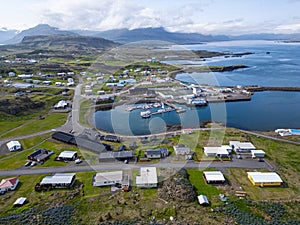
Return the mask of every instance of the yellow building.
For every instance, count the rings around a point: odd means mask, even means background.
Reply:
[[[274,172],[247,172],[248,176],[248,178],[253,185],[258,186],[264,187],[265,186],[279,186],[281,185],[283,181],[282,180],[278,174]]]

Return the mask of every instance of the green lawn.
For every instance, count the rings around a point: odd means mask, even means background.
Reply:
[[[207,184],[204,179],[203,176],[203,171],[200,171],[196,169],[187,169],[187,174],[188,172],[190,182],[194,185],[195,188],[198,195],[203,194],[207,196],[210,199],[219,195],[219,194],[223,192],[217,188],[213,185]]]
[[[90,115],[92,108],[90,108],[94,105],[91,101],[87,100],[83,100],[80,105],[79,118],[79,122],[83,125],[88,127],[90,126],[88,122],[88,118]]]
[[[3,138],[16,137],[35,133],[47,130],[52,130],[50,129],[56,128],[64,124],[66,121],[68,114],[69,113],[52,113],[44,117],[46,118],[42,120],[36,119],[34,119],[17,128],[12,131],[7,133],[0,138]]]
[[[15,128],[23,124],[23,122],[21,121],[1,121],[0,124],[0,136],[1,138],[3,133],[4,135],[4,133],[9,131],[10,130]]]

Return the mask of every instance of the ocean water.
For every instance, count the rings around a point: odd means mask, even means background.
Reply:
[[[253,95],[251,101],[232,102],[224,103],[212,103],[205,107],[199,107],[191,109],[187,108],[187,112],[180,114],[173,112],[153,116],[148,119],[142,119],[139,115],[139,111],[125,112],[122,106],[106,111],[98,111],[94,115],[97,128],[107,131],[129,135],[141,135],[153,133],[159,133],[165,131],[167,125],[180,125],[184,128],[193,127],[199,127],[199,124],[204,121],[213,120],[224,123],[229,127],[234,127],[249,130],[273,130],[279,128],[300,128],[300,92],[284,92],[280,91],[272,92],[269,91],[265,92],[258,92]],[[233,41],[231,42],[220,42],[198,45],[172,46],[172,48],[198,49],[205,50],[239,53],[246,52],[253,52],[254,54],[241,57],[231,58],[219,57],[207,60],[204,63],[208,65],[222,65],[245,64],[250,68],[229,72],[219,73],[211,73],[199,74],[199,73],[187,74],[183,73],[176,76],[177,80],[192,82],[202,84],[225,85],[251,85],[274,86],[295,86],[300,87],[300,44],[295,43],[291,44],[267,41]],[[265,53],[270,51],[270,55]]]

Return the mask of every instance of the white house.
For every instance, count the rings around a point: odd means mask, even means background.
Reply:
[[[68,161],[74,161],[78,156],[76,151],[64,151],[60,153],[57,158],[59,159],[57,160]]]
[[[252,158],[257,158],[255,157],[260,158],[266,157],[265,156],[265,152],[262,150],[251,150]]]
[[[10,72],[8,73],[9,77],[15,77],[17,75],[13,72]]]
[[[175,150],[176,155],[186,155],[191,153],[189,152],[191,152],[189,147],[181,144],[180,144],[176,146],[173,146],[174,152]]]
[[[156,167],[141,167],[140,170],[140,176],[137,176],[136,179],[136,183],[137,187],[142,188],[148,188],[157,187],[158,181],[156,169]]]
[[[16,177],[12,177],[14,178],[10,178],[2,179],[0,183],[0,193],[4,193],[8,191],[15,190],[19,182],[19,179]]]
[[[254,150],[257,148],[250,142],[246,142],[234,141],[230,141],[229,144],[236,152],[251,152],[249,151]]]
[[[76,174],[74,173],[57,173],[52,176],[48,176],[44,177],[40,183],[41,186],[50,186],[53,188],[64,188],[72,186],[75,182],[76,177],[75,179]]]
[[[22,148],[22,147],[19,141],[11,141],[6,144],[9,150],[9,151],[13,152],[11,151],[21,150]]]
[[[204,171],[203,174],[205,179],[207,183],[224,183],[225,181],[225,179],[221,171]]]
[[[228,157],[229,155],[229,153],[226,146],[223,146],[219,147],[204,147],[204,154],[208,157]]]
[[[68,102],[64,100],[60,100],[54,107],[56,109],[64,109],[68,106]]]
[[[106,172],[98,173],[93,177],[92,182],[93,186],[109,186],[118,184],[122,184],[123,178],[123,171],[114,171],[112,172]]]

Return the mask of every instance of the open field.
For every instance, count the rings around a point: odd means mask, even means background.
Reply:
[[[36,133],[47,130],[52,130],[50,129],[56,128],[63,125],[66,121],[67,119],[68,113],[52,113],[45,116],[45,119],[42,120],[38,119],[34,119],[27,122],[21,126],[16,128],[9,132],[8,132],[0,137],[2,138],[6,138],[17,137],[31,134]]]

